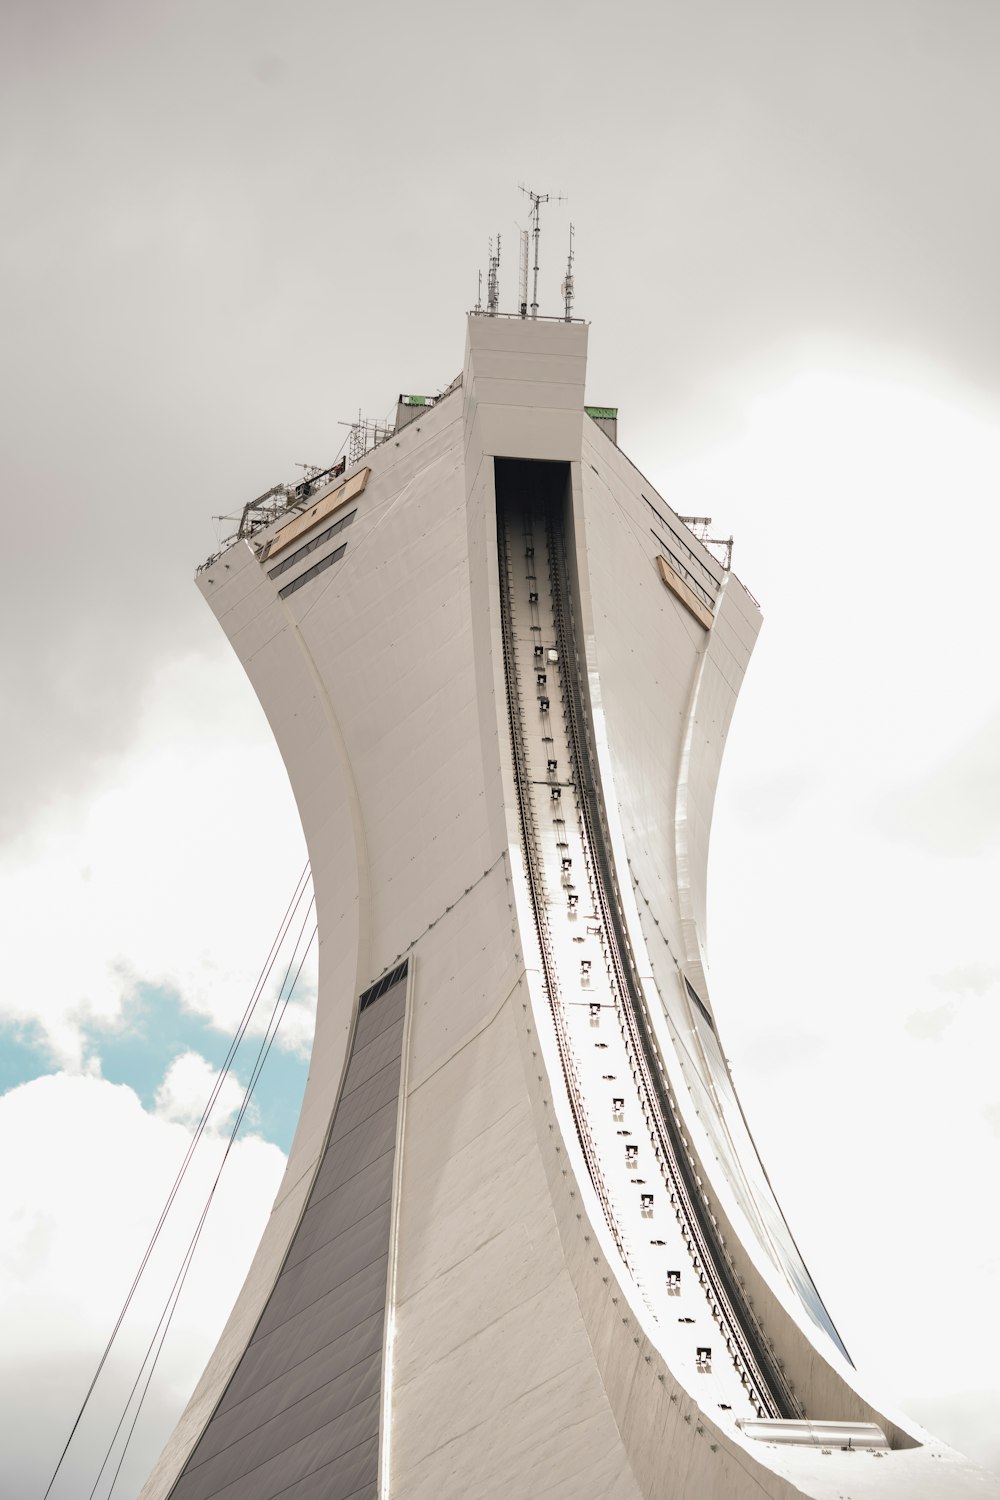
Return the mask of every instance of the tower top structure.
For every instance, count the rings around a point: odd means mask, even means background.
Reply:
[[[723,746],[762,617],[747,589],[617,447],[614,409],[586,406],[587,325],[537,312],[537,245],[532,317],[470,315],[462,374],[436,397],[400,396],[394,429],[337,473],[327,471],[199,572],[198,584],[255,686],[288,769],[311,858],[321,945],[315,1044],[301,1120],[268,1227],[220,1344],[141,1500],[341,1500],[572,1493],[575,1500],[703,1500],[824,1500],[848,1492],[858,1500],[998,1500],[985,1475],[875,1400],[853,1368],[774,1197],[738,1103],[707,984],[705,905],[709,832]]]

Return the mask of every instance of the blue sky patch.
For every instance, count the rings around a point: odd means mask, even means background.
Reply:
[[[153,1110],[157,1090],[174,1059],[188,1051],[199,1052],[215,1070],[222,1066],[231,1041],[205,1018],[186,1009],[175,991],[141,985],[125,1005],[122,1017],[110,1023],[85,1017],[81,1023],[87,1053],[100,1061],[101,1075],[110,1082],[131,1086],[147,1110]],[[250,1128],[288,1153],[299,1113],[308,1070],[308,1061],[275,1046],[271,1048],[253,1092]],[[0,1025],[0,1093],[55,1071],[43,1029],[32,1022]],[[243,1086],[249,1081],[258,1054],[260,1039],[257,1035],[243,1040],[230,1070]]]
[[[43,1031],[35,1022],[0,1022],[0,1095],[19,1085],[32,1081],[53,1071],[53,1059]]]
[[[114,1083],[126,1083],[136,1091],[146,1109],[152,1109],[157,1090],[173,1060],[189,1050],[201,1054],[216,1070],[223,1065],[231,1039],[212,1026],[207,1019],[185,1008],[176,992],[151,986],[139,986],[136,996],[126,1007],[124,1023],[105,1028],[94,1024],[86,1028],[87,1041],[100,1058],[103,1076]],[[307,1062],[272,1045],[252,1097],[257,1121],[254,1129],[287,1152],[294,1132],[308,1070]],[[251,1075],[260,1047],[260,1037],[245,1037],[230,1070],[245,1087]]]

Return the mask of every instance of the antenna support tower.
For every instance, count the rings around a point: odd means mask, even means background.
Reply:
[[[528,306],[529,231],[525,229],[520,231],[519,291],[518,305],[520,318],[526,319]]]
[[[337,425],[348,427],[346,466],[350,468],[360,461],[368,451],[386,441],[393,435],[394,427],[391,420],[379,421],[364,417],[359,409],[358,418],[349,422],[341,422]]]
[[[538,315],[538,284],[539,264],[540,208],[542,203],[565,201],[563,195],[540,194],[521,185],[520,189],[529,197],[531,204],[532,233],[534,252],[533,279],[533,295],[531,305],[531,318],[536,319]]]
[[[709,534],[712,524],[712,516],[679,515],[678,519],[690,528],[704,545],[710,548],[721,548],[725,556],[718,559],[726,571],[731,571],[734,540],[733,536],[725,537],[713,537]]]
[[[569,246],[566,275],[561,289],[564,299],[564,318],[566,322],[572,321],[572,309],[574,293],[573,268],[574,254],[573,244],[574,236],[574,226],[571,221],[569,228]]]
[[[498,231],[496,238],[496,248],[494,252],[494,243],[491,237],[489,244],[489,255],[487,289],[487,315],[493,317],[497,316],[499,299],[499,273],[501,238]]]

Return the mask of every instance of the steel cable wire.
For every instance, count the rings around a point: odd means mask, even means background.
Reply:
[[[308,861],[300,875],[242,1017],[172,1185],[92,1378],[41,1500],[48,1499],[115,1342],[170,1211],[234,1060],[302,899],[308,882],[309,866]]]
[[[147,1363],[153,1357],[107,1495],[107,1500],[111,1500],[154,1373],[223,1171],[250,1104],[252,1095],[316,935],[317,927],[313,927],[283,1002],[281,998],[314,903],[312,899],[297,938],[247,1085],[219,1166],[193,1234],[128,1398],[88,1500],[93,1500]]]

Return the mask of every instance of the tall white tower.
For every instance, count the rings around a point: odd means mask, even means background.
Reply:
[[[733,1090],[708,992],[704,949],[706,861],[716,781],[731,714],[760,622],[757,604],[616,447],[613,414],[584,407],[587,327],[576,321],[470,316],[463,378],[430,403],[402,402],[395,432],[343,474],[331,474],[202,569],[198,583],[247,671],[276,735],[296,797],[311,859],[320,931],[320,1001],[309,1081],[288,1168],[251,1270],[211,1362],[144,1491],[144,1500],[491,1500],[660,1500],[997,1496],[995,1481],[869,1397],[851,1365],[773,1197]]]

